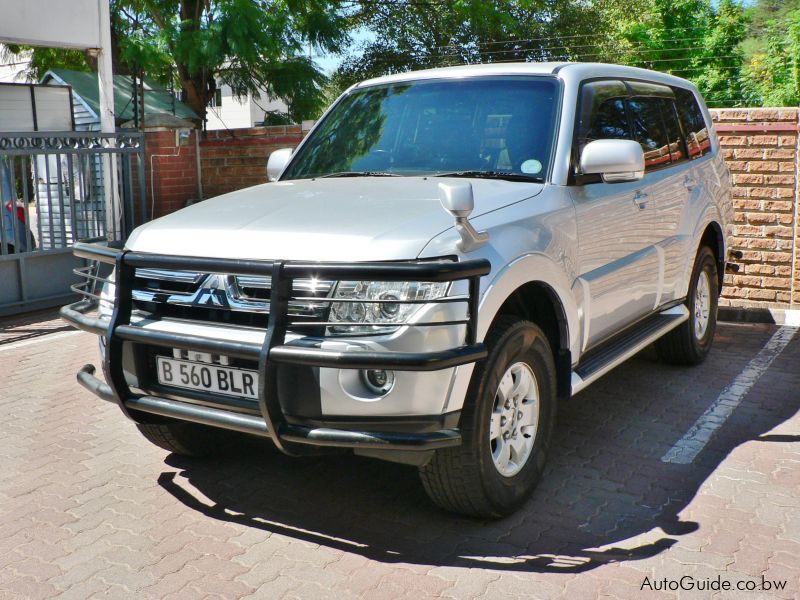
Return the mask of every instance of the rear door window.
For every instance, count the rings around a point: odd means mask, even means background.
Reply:
[[[700,158],[711,150],[709,131],[697,99],[692,91],[681,88],[674,88],[677,110],[686,141],[687,150],[690,159]]]
[[[628,100],[628,106],[635,140],[639,142],[643,149],[645,162],[645,170],[648,171],[668,165],[672,162],[670,151],[670,132],[663,116],[666,107],[667,99],[655,97],[635,97]]]

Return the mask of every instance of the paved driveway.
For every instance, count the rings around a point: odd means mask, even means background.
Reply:
[[[756,591],[733,593],[737,597],[794,598],[800,593],[800,335],[766,325],[721,325],[710,359],[702,366],[688,370],[662,365],[645,351],[563,406],[546,479],[522,510],[501,522],[478,521],[445,514],[428,503],[413,468],[346,456],[309,459],[287,459],[259,441],[243,441],[241,455],[206,462],[176,457],[148,444],[112,405],[101,402],[76,384],[73,373],[84,363],[96,360],[95,340],[90,334],[65,332],[51,314],[0,324],[0,597],[223,598],[461,598],[635,597],[666,586],[663,596],[711,597],[714,591],[669,592],[683,576],[683,585],[755,586]]]

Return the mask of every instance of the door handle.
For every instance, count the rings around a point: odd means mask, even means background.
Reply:
[[[687,175],[684,180],[684,184],[686,188],[688,191],[692,191],[697,185],[697,181],[694,177]]]
[[[633,203],[638,209],[642,210],[646,208],[649,195],[641,190],[637,190],[633,197]]]

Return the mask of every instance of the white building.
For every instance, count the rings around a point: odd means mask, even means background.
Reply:
[[[270,99],[265,91],[258,98],[250,94],[240,99],[234,96],[230,86],[223,84],[218,84],[217,94],[207,109],[207,130],[247,128],[262,124],[265,118],[265,113],[272,111],[286,114],[287,106],[283,101]]]

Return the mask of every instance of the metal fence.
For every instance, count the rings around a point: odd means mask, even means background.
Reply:
[[[81,265],[72,255],[70,248],[77,240],[92,239],[124,240],[135,226],[147,220],[145,195],[144,136],[140,133],[123,133],[67,132],[63,133],[0,133],[0,315],[35,309],[62,303],[71,297],[70,286],[77,280],[71,269]]]

